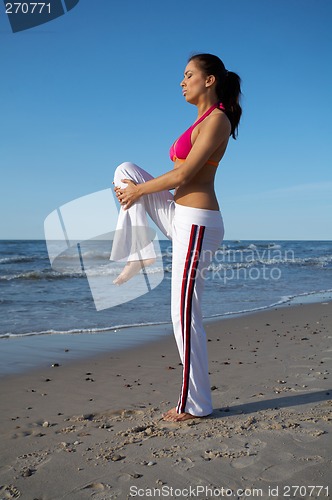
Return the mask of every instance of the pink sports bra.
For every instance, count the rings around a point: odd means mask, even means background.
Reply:
[[[192,132],[196,126],[200,123],[216,108],[220,109],[224,111],[225,109],[222,103],[216,103],[210,108],[189,128],[174,142],[170,149],[170,157],[172,161],[181,160],[185,160],[189,154],[192,147],[191,138]],[[212,164],[210,165],[218,166],[218,162],[208,161],[207,163]]]

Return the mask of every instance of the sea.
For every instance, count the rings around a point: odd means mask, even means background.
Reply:
[[[62,346],[64,342],[70,344],[70,338],[75,338],[75,343],[83,345],[89,336],[88,348],[93,350],[94,340],[99,349],[128,345],[140,338],[146,340],[146,331],[151,338],[171,328],[170,299],[172,251],[171,241],[160,239],[158,260],[144,271],[146,281],[153,284],[132,295],[122,294],[121,287],[113,285],[113,280],[119,272],[118,268],[108,266],[110,250],[108,241],[98,241],[93,248],[81,249],[80,259],[84,261],[86,250],[95,277],[104,277],[107,288],[107,293],[117,298],[115,302],[100,306],[92,282],[83,266],[66,266],[62,270],[51,264],[45,240],[0,240],[0,352],[6,353],[0,361],[4,363],[8,352],[12,353],[18,349],[23,339],[40,337],[39,345],[46,345],[51,338]],[[208,320],[289,304],[332,300],[332,241],[229,241],[225,240],[217,251],[205,275],[205,290],[202,302],[203,315]],[[135,282],[126,285],[128,290],[135,291]],[[132,333],[139,331],[145,333],[140,337]]]

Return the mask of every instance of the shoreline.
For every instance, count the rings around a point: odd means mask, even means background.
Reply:
[[[142,344],[158,341],[166,336],[173,336],[172,323],[162,322],[163,323],[117,326],[97,332],[71,333],[58,333],[15,336],[0,339],[0,378],[5,376],[28,372],[53,363],[65,363],[96,356],[101,352],[116,352],[129,349],[133,349]],[[204,324],[207,325],[261,313],[275,309],[293,307],[301,305],[322,303],[331,301],[332,295],[329,290],[327,291],[306,293],[277,303],[250,310],[246,310],[238,312],[231,312],[204,318]]]
[[[20,492],[23,499],[40,498],[44,500],[107,498],[125,499],[136,488],[186,488],[191,487],[261,488],[266,499],[270,488],[284,488],[288,485],[321,485],[332,490],[331,467],[331,411],[332,405],[331,372],[332,302],[275,308],[206,324],[208,343],[210,377],[214,410],[210,417],[177,424],[163,421],[160,415],[175,404],[180,387],[182,369],[172,334],[130,349],[99,353],[88,358],[72,360],[57,367],[46,366],[21,374],[9,375],[0,379],[1,408],[1,434],[0,493]],[[315,498],[325,498],[324,489],[319,496],[317,489]]]

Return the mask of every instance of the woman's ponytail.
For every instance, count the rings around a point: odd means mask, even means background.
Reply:
[[[211,54],[198,54],[193,56],[188,60],[197,62],[201,69],[207,76],[214,75],[216,79],[216,91],[218,98],[223,104],[225,108],[225,112],[231,123],[231,134],[234,139],[236,139],[240,120],[242,113],[242,109],[240,105],[241,87],[241,79],[236,73],[226,70],[224,64],[219,57]]]
[[[225,106],[225,110],[231,122],[232,128],[231,135],[235,140],[238,132],[238,127],[242,113],[242,109],[239,103],[240,98],[241,94],[241,80],[238,74],[230,71],[227,71],[220,90],[221,91],[218,95]]]

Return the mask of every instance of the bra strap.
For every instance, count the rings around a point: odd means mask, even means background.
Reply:
[[[224,105],[220,102],[218,102],[212,106],[196,121],[192,126],[193,128],[197,126],[202,121],[215,109],[217,108],[224,111],[225,109]]]

